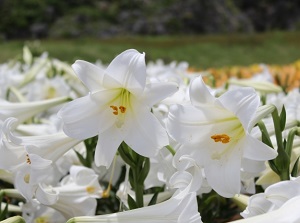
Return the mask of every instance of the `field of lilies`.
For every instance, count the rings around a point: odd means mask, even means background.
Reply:
[[[108,64],[78,60],[71,64],[49,56],[46,52],[35,57],[26,45],[23,49],[22,58],[10,60],[0,65],[0,202],[0,223],[25,222],[29,223],[146,222],[162,223],[231,222],[243,223],[300,222],[300,187],[299,168],[300,144],[300,60],[286,65],[256,64],[249,66],[233,66],[200,70],[189,66],[186,61],[166,63],[162,60],[145,61],[145,53],[130,49],[121,52]]]

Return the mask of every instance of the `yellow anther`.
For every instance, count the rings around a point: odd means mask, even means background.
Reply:
[[[31,164],[31,161],[28,154],[26,154],[26,163]]]
[[[225,143],[229,143],[230,139],[230,137],[228,135],[224,134],[214,134],[216,135],[212,135],[211,138],[212,139],[216,142],[221,142],[225,144]]]
[[[91,186],[87,186],[86,189],[86,191],[90,194],[96,193],[95,192],[95,187]]]
[[[126,107],[122,106],[119,106],[120,111],[121,113],[125,113],[126,111]]]
[[[113,112],[114,115],[118,115],[118,107],[116,106],[111,105],[110,108],[112,108]]]

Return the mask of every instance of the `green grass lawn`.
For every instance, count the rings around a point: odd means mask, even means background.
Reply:
[[[288,64],[300,59],[300,32],[287,33],[273,32],[274,33],[254,34],[249,35],[243,34],[219,35],[185,36],[127,37],[121,37],[109,39],[45,39],[37,41],[4,41],[0,42],[0,64],[19,55],[22,51],[24,44],[28,45],[38,54],[44,51],[48,52],[50,56],[72,63],[77,59],[81,59],[93,62],[99,59],[105,63],[109,63],[116,55],[129,48],[133,48],[146,53],[146,59],[151,61],[161,58],[167,63],[174,60],[179,61],[187,61],[191,66],[199,68],[218,67],[236,65],[250,65],[256,63],[279,64]]]

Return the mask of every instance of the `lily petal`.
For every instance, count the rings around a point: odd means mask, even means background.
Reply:
[[[194,79],[191,84],[189,89],[190,99],[193,105],[197,107],[198,105],[210,103],[212,104],[214,103],[216,99],[215,98],[211,93],[209,89],[205,83],[204,82],[201,76],[199,77]]]
[[[112,127],[103,132],[98,135],[98,140],[96,149],[95,154],[95,162],[96,166],[104,166],[108,169],[114,157],[119,146],[120,145],[124,138],[118,128],[114,126],[112,126]]]
[[[105,72],[100,68],[93,64],[85,61],[79,60],[77,60],[72,66],[73,69],[76,74],[84,84],[89,90],[91,92],[101,89],[101,81],[103,78]]]
[[[218,98],[219,102],[227,109],[233,112],[239,119],[243,126],[245,130],[247,130],[250,122],[253,117],[255,114],[260,102],[259,98],[257,94],[253,88],[244,87],[242,88],[236,89],[229,91],[226,92]]]
[[[67,135],[73,138],[82,139],[90,138],[98,134],[100,130],[103,131],[112,125],[115,119],[113,118],[106,118],[112,116],[112,113],[108,105],[107,108],[108,109],[100,110],[103,109],[99,103],[102,100],[94,100],[96,93],[97,97],[102,94],[101,98],[110,96],[112,92],[108,91],[100,91],[90,95],[80,98],[74,100],[69,103],[65,106],[58,112],[58,116],[63,120],[64,124],[63,129],[66,134]]]
[[[300,195],[300,185],[298,182],[294,181],[282,181],[268,187],[265,191],[266,199],[267,199],[273,203],[278,207],[281,207],[285,202],[294,197]]]
[[[251,135],[247,134],[246,133],[244,148],[244,157],[253,160],[262,161],[274,159],[278,154],[276,151],[260,141],[252,137]]]
[[[99,129],[100,118],[96,114],[97,110],[99,110],[97,104],[92,101],[89,95],[84,97],[76,99],[70,102],[65,106],[58,112],[58,116],[63,120],[64,124],[63,129],[66,135],[71,136],[69,137],[80,139],[84,139],[89,138],[94,136],[98,133]]]
[[[234,222],[239,223],[254,223],[252,222],[259,223],[264,223],[283,222],[281,223],[290,222],[299,222],[300,220],[299,210],[300,200],[300,196],[296,196],[287,202],[280,208],[276,210],[268,212],[263,214],[248,218],[236,221]]]
[[[211,187],[218,192],[221,196],[228,197],[232,197],[235,195],[240,193],[240,178],[241,156],[241,152],[237,145],[235,151],[232,151],[231,154],[226,154],[226,156],[218,160],[212,160],[209,165],[204,167],[204,171],[208,182]]]
[[[121,84],[123,88],[127,89],[134,94],[138,95],[142,93],[144,89],[146,81],[146,76],[145,53],[142,54],[137,51],[133,49],[129,49],[118,55],[109,65],[106,70],[106,74],[114,79]]]
[[[228,111],[221,108],[208,105],[207,106],[203,105],[197,108],[188,105],[184,106],[180,105],[172,105],[170,109],[166,126],[169,134],[173,138],[177,141],[181,143],[200,143],[204,140],[211,140],[211,135],[221,133],[226,133],[228,130],[228,125],[232,119],[233,115]],[[212,108],[214,110],[212,113]]]
[[[155,116],[149,111],[144,111],[140,110],[139,112],[135,111],[134,116],[130,121],[130,126],[128,129],[129,134],[127,134],[124,140],[127,144],[129,146],[135,151],[141,155],[148,157],[152,157],[156,154],[157,150],[169,144],[169,141],[167,133]]]
[[[105,75],[105,71],[93,64],[85,61],[79,60],[77,60],[72,66],[73,69],[76,74],[84,84],[89,90],[90,92],[94,92],[100,90],[104,88],[114,88],[121,87],[121,85],[114,79],[107,75]]]
[[[151,107],[162,100],[169,96],[170,96],[178,90],[178,86],[177,83],[173,82],[166,83],[160,82],[159,83],[155,83],[147,84],[146,86],[143,94],[141,100],[145,102],[145,104],[149,105]]]

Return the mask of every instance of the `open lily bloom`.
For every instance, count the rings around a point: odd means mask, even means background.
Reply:
[[[61,213],[56,210],[41,204],[37,200],[33,200],[30,202],[24,203],[22,206],[22,216],[25,220],[27,222],[50,222],[48,223],[57,222],[66,222],[67,220]]]
[[[197,209],[197,203],[195,193],[183,194],[181,193],[176,196],[174,196],[168,200],[158,204],[154,205],[127,211],[112,214],[102,215],[87,217],[82,216],[73,218],[68,221],[68,223],[99,222],[115,222],[130,223],[134,222],[153,223],[151,222],[160,223],[202,223],[201,218],[199,213]]]
[[[250,135],[250,132],[254,124],[252,120],[260,102],[257,93],[251,88],[241,88],[229,91],[217,98],[213,96],[200,76],[192,81],[190,88],[190,97],[192,105],[175,105],[171,107],[168,118],[167,125],[167,129],[171,136],[182,145],[179,149],[181,154],[187,154],[196,160],[197,165],[203,166],[205,175],[209,184],[216,192],[225,197],[231,197],[240,192],[240,183],[241,179],[240,175],[242,158],[246,158],[250,160],[265,161],[276,157],[277,152],[264,144]]]
[[[80,142],[80,140],[74,139],[67,136],[62,132],[54,133],[56,134],[37,136],[15,136],[13,131],[14,131],[18,123],[17,119],[13,118],[7,118],[3,124],[0,136],[0,168],[11,171],[15,177],[15,186],[28,201],[34,196],[34,192],[38,184],[47,180],[62,177],[57,173],[52,176],[54,166],[56,167],[55,162],[60,158],[68,151]]]
[[[154,156],[157,150],[168,144],[168,136],[166,131],[157,119],[151,112],[151,107],[155,104],[173,93],[177,90],[177,83],[154,83],[146,84],[146,68],[144,54],[141,54],[135,50],[127,50],[116,57],[110,64],[105,71],[98,67],[90,63],[83,61],[76,61],[72,66],[76,74],[86,86],[90,92],[87,96],[76,99],[68,104],[59,111],[58,115],[62,118],[64,131],[68,136],[79,139],[86,139],[98,135],[98,141],[95,154],[95,164],[98,166],[104,166],[109,167],[116,152],[120,144],[124,141],[134,150],[141,155],[148,157]]]
[[[241,214],[244,218],[249,218],[263,214],[271,212],[275,210],[280,209],[293,198],[300,196],[300,177],[299,177],[292,180],[284,181],[279,182],[272,185],[267,188],[264,193],[256,194],[250,197],[247,207]]]
[[[18,102],[12,103],[5,100],[0,100],[0,120],[4,121],[6,119],[10,117],[14,117],[17,118],[20,123],[24,122],[25,121],[29,118],[34,116],[35,115],[52,107],[59,105],[68,101],[70,99],[67,97],[58,97],[60,98],[55,98],[46,100],[31,102]]]
[[[252,222],[259,223],[270,223],[277,222],[281,223],[291,222],[295,223],[300,221],[299,207],[300,203],[300,196],[296,196],[287,201],[287,202],[278,209],[262,214],[252,217],[240,220],[233,222],[240,223],[254,223]]]
[[[85,167],[79,166],[72,166],[70,169],[70,174],[63,178],[59,186],[52,187],[40,184],[36,191],[36,197],[38,201],[42,204],[53,208],[57,210],[67,219],[75,216],[90,215],[94,215],[97,203],[95,198],[101,198],[103,190],[98,181],[98,177],[93,170]]]

